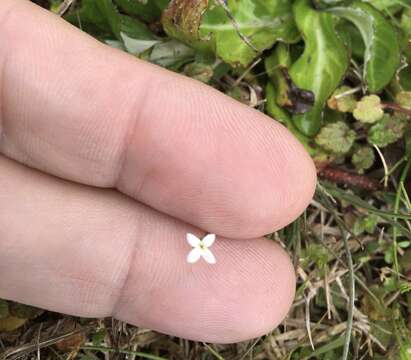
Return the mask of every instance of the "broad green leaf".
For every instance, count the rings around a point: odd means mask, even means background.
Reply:
[[[132,54],[137,55],[157,44],[160,42],[147,28],[144,23],[141,22],[134,18],[124,15],[120,15],[120,33],[119,35],[122,42],[126,51]]]
[[[370,92],[377,93],[381,91],[393,78],[400,64],[400,60],[401,55],[399,38],[394,28],[389,21],[385,19],[383,15],[371,5],[356,0],[350,7],[338,7],[330,9],[329,11],[350,21],[359,29],[366,47],[364,59],[364,72],[363,76]]]
[[[347,0],[312,0],[313,5],[318,9],[323,9],[332,6],[340,5],[344,5],[346,1]]]
[[[343,20],[337,24],[337,30],[338,34],[342,37],[345,42],[347,47],[351,52],[352,56],[357,60],[363,60],[365,52],[365,46],[361,34],[358,30],[352,23],[345,20]]]
[[[269,81],[266,86],[266,99],[265,112],[269,115],[274,119],[284,124],[294,135],[303,145],[309,154],[313,156],[318,153],[317,149],[314,149],[311,145],[310,139],[304,135],[295,127],[289,114],[277,104],[276,99],[277,95],[275,87],[271,81]]]
[[[278,106],[285,108],[291,113],[295,114],[300,113],[304,113],[310,110],[314,103],[314,94],[310,91],[304,90],[297,87],[293,82],[289,74],[289,68],[291,65],[291,55],[288,46],[283,43],[279,43],[265,60],[265,65],[267,73],[270,77],[277,93],[276,100]]]
[[[138,55],[158,44],[162,42],[158,40],[153,40],[135,39],[130,37],[126,34],[125,33],[121,33],[122,40],[122,44],[119,42],[120,45],[124,45],[123,46],[118,48],[126,50],[129,53],[134,55]],[[111,46],[116,47],[112,42],[107,42],[107,44]]]
[[[141,54],[140,58],[151,62],[161,66],[166,67],[173,70],[177,70],[187,63],[192,62],[195,58],[195,51],[191,48],[180,42],[175,40],[168,40],[170,41],[161,42],[155,45],[151,48],[145,52]]]
[[[272,81],[275,88],[276,95],[275,99],[277,106],[284,107],[288,101],[288,93],[289,87],[282,73],[283,71],[287,71],[291,64],[291,57],[286,45],[280,44],[272,51],[271,55],[265,58],[265,68],[267,73]],[[283,109],[280,110],[284,111]]]
[[[363,0],[363,2],[365,2],[369,3],[376,8],[381,11],[387,11],[390,13],[388,14],[393,14],[398,11],[402,9],[402,7],[409,8],[411,7],[411,0]]]
[[[82,5],[77,11],[69,16],[69,20],[75,23],[79,21],[81,25],[88,24],[107,33],[99,34],[102,39],[105,43],[114,45],[113,41],[113,37],[122,43],[115,46],[121,48],[133,54],[138,54],[158,43],[158,40],[147,27],[144,23],[137,19],[129,16],[120,14],[118,10],[111,0],[83,0]],[[106,32],[111,30],[111,34]]]
[[[83,0],[81,3],[81,7],[70,13],[65,16],[65,19],[74,25],[87,32],[99,38],[107,36],[112,34],[110,26],[105,16],[103,16],[96,0]]]
[[[265,50],[271,48],[277,40],[292,43],[300,38],[294,22],[291,10],[291,4],[289,0],[228,0],[226,6],[223,0],[172,0],[163,17],[163,24],[166,31],[169,35],[181,40],[198,49],[214,51],[217,56],[233,66],[247,66]]]
[[[120,40],[121,24],[119,12],[113,3],[112,0],[97,0],[95,2],[97,6],[100,11],[102,16],[108,23],[114,35]]]
[[[403,45],[403,49],[406,60],[410,65],[411,63],[411,45],[410,47],[411,41],[411,7],[409,8],[408,8],[402,13],[400,25],[401,28],[403,33],[402,41]]]
[[[274,84],[272,82],[268,82],[266,89],[266,100],[265,109],[268,114],[276,120],[288,126],[291,122],[291,118],[289,114],[283,109],[279,106],[276,99],[277,99],[278,94]]]
[[[213,38],[215,43],[215,51],[217,55],[225,61],[231,64],[247,65],[264,50],[271,48],[276,41],[295,42],[300,38],[292,16],[291,8],[291,4],[289,0],[228,0],[228,7],[232,15],[233,20],[228,17],[222,6],[215,6],[210,8],[204,15],[200,30],[200,34],[201,38]]]
[[[151,21],[158,20],[161,15],[161,11],[164,5],[167,5],[165,1],[162,2],[158,1],[149,0],[145,2],[142,2],[138,0],[115,0],[116,5],[118,6],[121,11],[128,15],[136,16],[145,21]]]
[[[131,16],[121,15],[116,7],[111,0],[97,0],[96,2],[100,10],[102,15],[107,21],[110,26],[113,33],[119,40],[123,40],[123,34],[130,38],[142,40],[155,40],[154,36],[148,29],[145,24],[135,18],[129,17]]]
[[[309,0],[295,0],[293,8],[294,14],[297,25],[301,32],[305,43],[305,48],[303,54],[292,66],[290,70],[291,77],[294,82],[299,88],[312,91],[315,96],[315,103],[313,108],[308,112],[304,114],[294,116],[294,121],[298,129],[306,135],[311,136],[315,135],[319,130],[321,126],[324,112],[324,107],[327,100],[338,86],[345,74],[349,64],[349,58],[347,50],[343,42],[337,35],[335,29],[334,19],[331,14],[313,9]]]

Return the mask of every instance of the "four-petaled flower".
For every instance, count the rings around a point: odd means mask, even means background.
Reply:
[[[216,234],[209,234],[205,236],[202,240],[189,232],[186,237],[188,243],[194,248],[190,252],[187,257],[187,263],[194,263],[198,261],[202,256],[206,262],[210,264],[215,264],[216,260],[209,248],[214,242],[216,238]]]

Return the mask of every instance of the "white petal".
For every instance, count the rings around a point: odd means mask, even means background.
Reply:
[[[215,234],[207,234],[202,240],[203,245],[207,247],[209,247],[215,242],[216,236]]]
[[[201,240],[194,235],[190,233],[187,233],[186,238],[188,243],[193,247],[198,247],[200,244]]]
[[[201,250],[199,248],[195,248],[191,250],[187,257],[187,262],[189,263],[193,263],[197,262],[200,258],[201,254]]]
[[[212,252],[208,249],[206,249],[201,252],[201,256],[205,259],[206,262],[210,264],[214,264],[216,263],[216,259]]]

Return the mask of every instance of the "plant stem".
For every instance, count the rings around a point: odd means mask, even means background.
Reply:
[[[384,103],[382,104],[385,109],[390,109],[404,114],[408,116],[409,117],[411,117],[411,110],[408,109],[401,106],[397,104],[391,103]]]
[[[396,193],[395,201],[394,206],[394,211],[397,215],[399,211],[402,190],[404,187],[404,183],[407,176],[409,172],[411,165],[411,157],[407,162],[401,174],[401,175]],[[398,235],[397,229],[395,226],[393,229],[393,254],[394,268],[397,275],[398,277],[399,275],[398,251],[397,237]],[[397,217],[394,217],[394,221],[398,221]]]

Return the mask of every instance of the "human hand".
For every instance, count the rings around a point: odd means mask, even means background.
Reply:
[[[87,317],[112,316],[130,323],[186,338],[211,342],[234,342],[258,336],[269,331],[284,318],[293,299],[295,283],[293,268],[287,255],[279,246],[260,236],[285,226],[299,215],[311,199],[315,185],[315,169],[309,156],[285,128],[262,114],[235,101],[204,85],[139,60],[103,45],[46,11],[24,0],[1,0],[0,8],[0,154],[0,297],[60,312]],[[206,231],[220,234],[213,248],[218,264],[210,265],[202,261],[190,266],[185,260],[190,248],[185,239],[188,231],[202,237]]]

